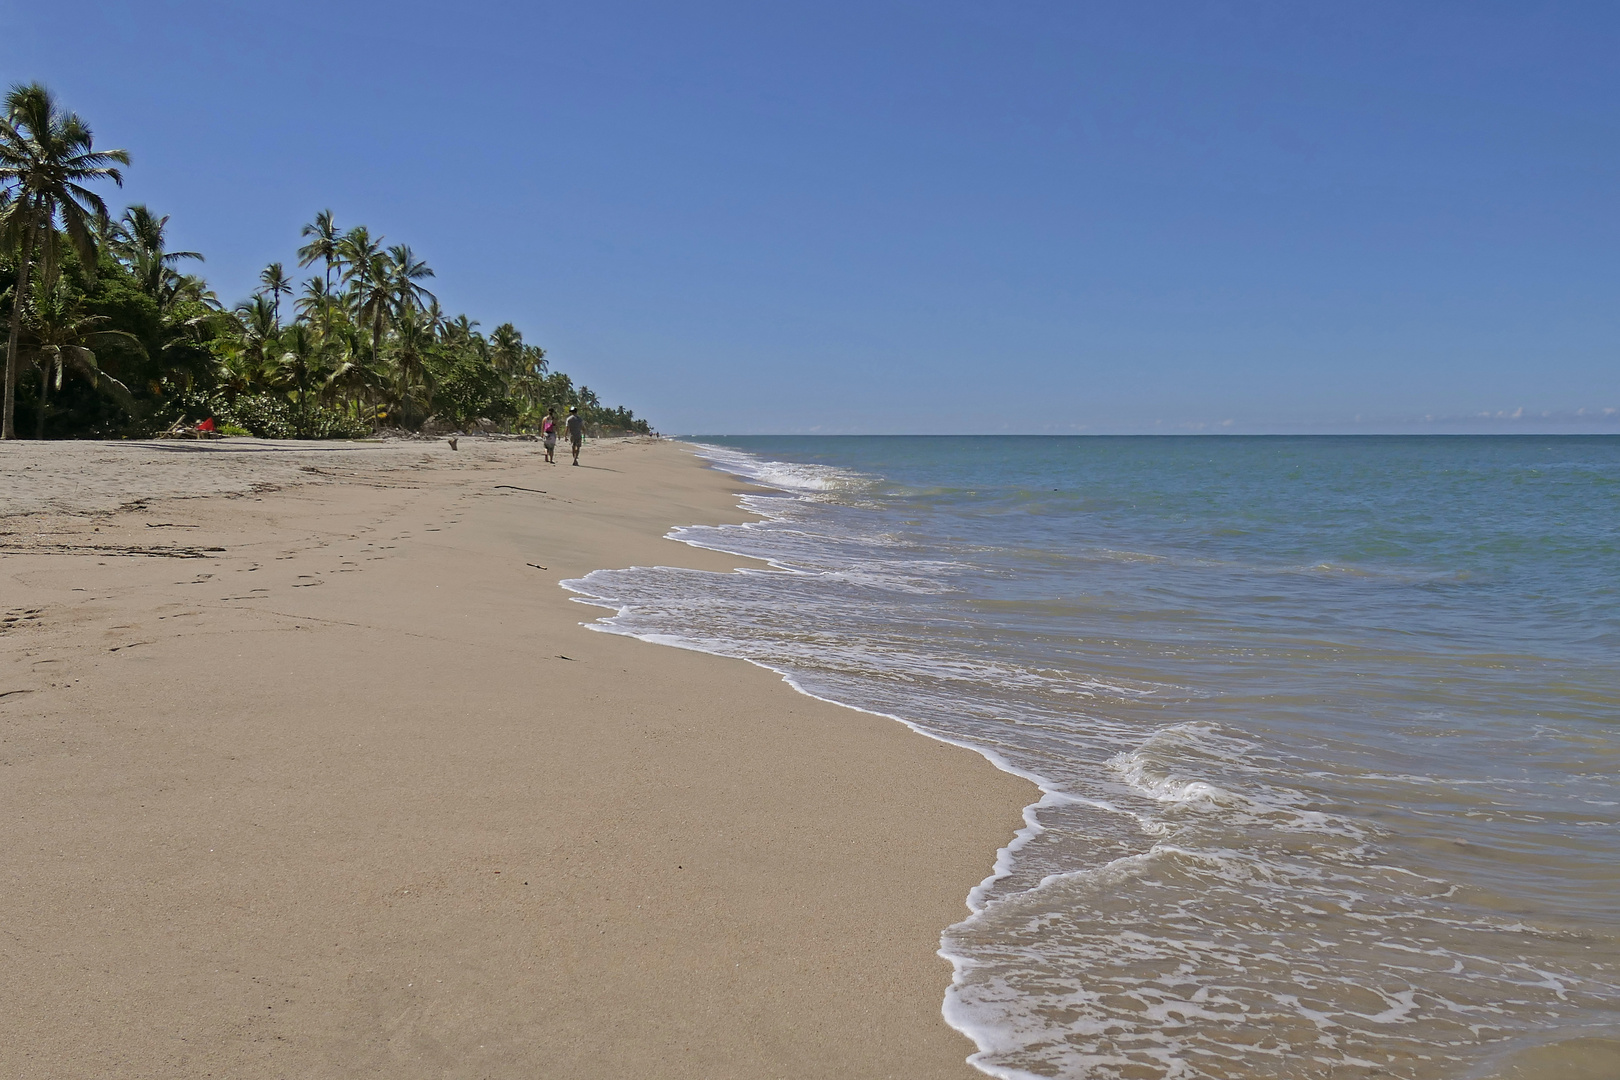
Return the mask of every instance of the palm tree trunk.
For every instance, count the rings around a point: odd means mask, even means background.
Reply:
[[[379,355],[380,337],[382,332],[383,314],[379,307],[374,317],[372,332],[372,364],[374,368],[377,364]]]
[[[34,239],[33,229],[25,229],[22,251],[19,259],[7,345],[4,383],[3,406],[0,410],[0,439],[13,440],[17,438],[14,421],[16,380],[19,365],[18,358],[23,301],[23,297],[27,287]]]
[[[41,388],[37,422],[37,431],[36,438],[42,442],[45,437],[45,423],[48,395],[50,364],[41,365]]]

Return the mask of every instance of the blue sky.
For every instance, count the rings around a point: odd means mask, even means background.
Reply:
[[[207,253],[206,274],[228,301],[246,296],[264,263],[293,260],[300,225],[322,208],[411,246],[435,267],[442,302],[490,326],[510,319],[569,373],[671,433],[1565,430],[1620,431],[1620,7],[1599,4],[1453,3],[740,4],[98,3],[0,4],[0,81],[42,80],[135,163],[118,198],[171,214],[174,243]]]

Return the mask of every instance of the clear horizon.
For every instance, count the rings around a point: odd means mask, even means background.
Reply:
[[[444,307],[492,326],[510,319],[563,370],[669,433],[1620,433],[1620,225],[1613,179],[1620,171],[1620,13],[1595,4],[1528,10],[1509,4],[1366,5],[1349,12],[1215,4],[1032,6],[993,12],[965,5],[657,6],[488,5],[447,18],[429,4],[286,6],[275,17],[186,1],[146,10],[68,2],[0,15],[0,82],[42,82],[95,129],[98,145],[132,152],[125,189],[103,191],[114,208],[140,201],[171,217],[171,243],[207,254],[203,271],[227,304],[247,296],[265,263],[294,264],[300,226],[322,209],[412,247],[433,266]]]
[[[1560,426],[1553,420],[1537,426],[1490,430],[1481,422],[1476,424],[1460,421],[1450,428],[1408,426],[1403,428],[1398,424],[1370,425],[1358,430],[1342,425],[1325,424],[1317,430],[1279,425],[1268,429],[1215,428],[1188,423],[1179,430],[1045,431],[880,432],[876,431],[781,431],[673,432],[658,429],[658,434],[667,438],[698,441],[710,438],[796,437],[951,438],[991,439],[1012,438],[1331,438],[1469,437],[1488,438],[1620,438],[1620,431],[1594,424],[1586,428],[1572,421]]]

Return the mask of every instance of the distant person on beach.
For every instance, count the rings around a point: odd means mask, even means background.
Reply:
[[[542,428],[546,462],[555,464],[554,454],[557,440],[557,425],[553,408],[549,406],[543,419]]]
[[[566,424],[571,447],[574,466],[578,466],[583,437],[583,423],[577,412],[577,406],[570,406]]]

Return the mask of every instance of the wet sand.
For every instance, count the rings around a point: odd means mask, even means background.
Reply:
[[[582,468],[543,465],[537,444],[464,439],[461,444],[157,444],[0,444],[0,926],[0,1074],[9,1077],[972,1077],[969,1043],[939,1019],[950,968],[933,950],[1036,793],[978,758],[884,720],[803,697],[761,668],[582,629],[603,611],[573,603],[556,582],[600,567],[655,563],[725,570],[744,561],[661,539],[675,523],[737,521],[736,483],[669,443],[629,441],[588,446]]]

